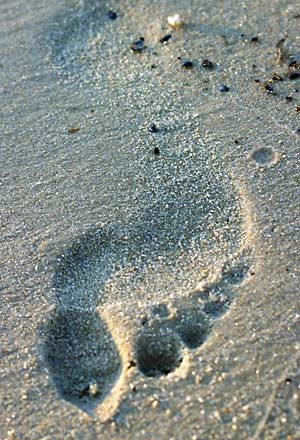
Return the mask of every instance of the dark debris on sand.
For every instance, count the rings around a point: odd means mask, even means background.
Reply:
[[[132,43],[130,46],[131,50],[134,52],[140,52],[144,50],[145,48],[145,39],[142,37],[140,37],[137,41]]]
[[[149,132],[153,133],[157,133],[158,131],[158,130],[157,126],[153,123],[151,123],[148,128]]]

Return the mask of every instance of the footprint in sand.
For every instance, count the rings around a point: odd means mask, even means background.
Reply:
[[[166,375],[179,369],[185,354],[183,347],[191,350],[198,349],[208,338],[214,324],[229,308],[235,296],[235,291],[248,274],[251,262],[251,254],[247,245],[246,216],[238,192],[220,164],[208,165],[205,151],[200,155],[190,152],[172,157],[155,159],[148,163],[149,180],[136,202],[139,207],[124,224],[113,224],[85,233],[64,250],[56,260],[53,281],[55,309],[46,327],[45,356],[49,371],[58,390],[64,398],[83,408],[88,409],[107,399],[116,385],[125,381],[128,362],[144,375],[152,377]],[[120,309],[135,324],[133,329],[120,321],[111,322],[109,314],[117,314]],[[127,332],[134,334],[126,341]]]
[[[141,178],[135,194],[135,210],[122,222],[105,225],[86,232],[63,250],[55,260],[52,286],[54,309],[45,327],[44,356],[50,374],[57,389],[62,397],[86,410],[92,409],[101,403],[116,408],[121,389],[126,392],[128,364],[148,380],[180,371],[185,357],[190,350],[202,349],[215,323],[230,307],[240,285],[248,275],[252,260],[251,252],[250,227],[251,223],[243,190],[237,187],[225,166],[217,146],[202,142],[192,120],[188,121],[181,134],[166,136],[167,142],[163,154],[135,162],[136,174]],[[74,29],[74,22],[70,20],[70,26],[61,31],[61,41],[57,43],[55,56],[71,53]],[[81,17],[84,29],[91,17],[84,13]],[[80,21],[80,13],[75,18]]]

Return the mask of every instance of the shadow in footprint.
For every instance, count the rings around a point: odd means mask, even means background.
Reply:
[[[222,269],[221,276],[219,281],[203,289],[203,291],[194,296],[194,300],[198,298],[202,305],[203,312],[212,320],[216,320],[226,313],[235,297],[235,288],[243,282],[249,274],[251,266],[252,256],[252,252],[250,248],[244,248],[242,252],[235,256],[235,258],[226,262]]]
[[[180,364],[182,360],[181,349],[181,344],[179,339],[176,334],[166,331],[166,329],[162,327],[152,327],[144,330],[139,336],[136,343],[136,359],[139,370],[146,376],[154,377],[168,374],[174,371]]]
[[[63,398],[87,411],[92,410],[94,406],[104,399],[121,372],[121,360],[115,344],[105,324],[95,311],[83,311],[75,309],[57,311],[49,319],[45,329],[47,338],[44,344],[44,352],[49,371],[56,386]]]
[[[145,376],[159,376],[168,374],[176,369],[181,364],[181,349],[183,345],[191,350],[199,348],[207,339],[215,323],[230,307],[235,297],[235,288],[243,282],[250,271],[251,249],[247,248],[237,254],[234,259],[227,262],[222,269],[220,279],[216,282],[203,287],[199,292],[194,292],[189,298],[176,299],[176,316],[169,315],[166,304],[157,304],[150,309],[149,316],[142,321],[143,329],[137,336],[135,350],[138,368]]]
[[[202,345],[206,339],[210,331],[210,327],[208,318],[206,314],[200,309],[196,306],[195,308],[180,309],[177,314],[175,321],[175,331],[177,332],[185,346],[190,349],[195,349]]]

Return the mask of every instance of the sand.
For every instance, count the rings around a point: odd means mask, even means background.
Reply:
[[[300,8],[292,1],[215,2],[211,1],[72,1],[3,0],[0,5],[1,181],[1,290],[0,439],[300,439],[299,240],[300,236],[299,169],[300,119],[299,38]],[[167,16],[180,15],[185,25],[173,30],[167,23]],[[118,13],[115,19],[107,17],[110,10]],[[173,36],[163,43],[159,39],[168,34]],[[137,52],[130,47],[139,40]]]

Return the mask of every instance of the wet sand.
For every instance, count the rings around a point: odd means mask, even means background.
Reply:
[[[0,6],[1,180],[1,294],[0,439],[138,439],[300,439],[299,238],[299,192],[300,96],[299,7],[292,1],[225,3],[209,1],[136,2],[64,1],[3,1]],[[176,30],[167,25],[167,17],[178,13],[184,18],[184,25]]]

